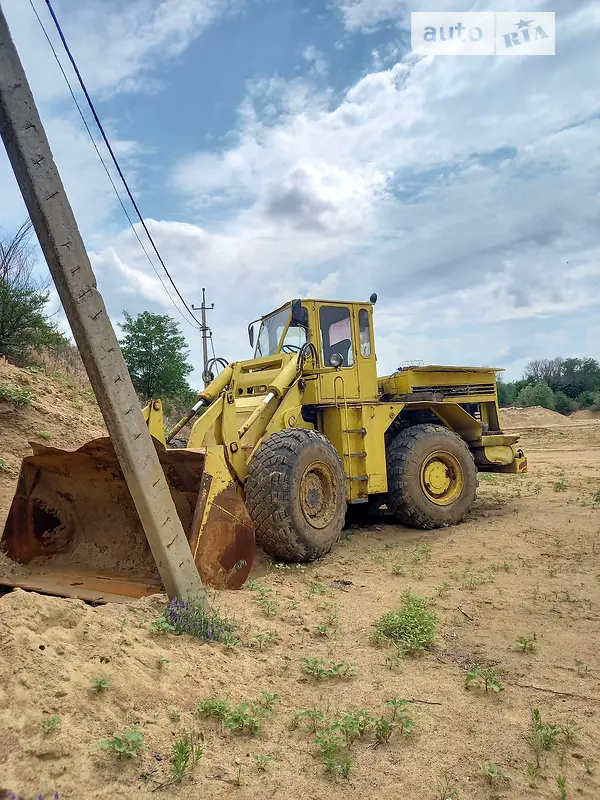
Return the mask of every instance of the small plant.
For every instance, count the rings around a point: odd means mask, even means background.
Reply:
[[[354,758],[348,754],[345,754],[341,759],[339,763],[339,773],[344,779],[349,779],[350,772],[351,768],[354,763]]]
[[[266,632],[253,634],[251,640],[251,644],[257,646],[260,650],[267,646],[276,642],[279,636],[278,631],[268,631]]]
[[[144,741],[144,734],[138,724],[131,726],[123,735],[114,733],[111,738],[102,740],[97,744],[100,749],[110,750],[116,754],[119,758],[124,757],[133,758],[137,757],[148,748]]]
[[[553,484],[553,488],[554,492],[563,492],[567,491],[567,485],[565,481],[562,478],[558,480]]]
[[[566,779],[564,775],[559,775],[556,779],[556,783],[560,793],[561,800],[567,800]]]
[[[48,441],[52,439],[52,433],[44,430],[45,431],[39,431],[37,435],[38,435],[38,437]]]
[[[161,654],[157,660],[157,665],[160,670],[163,667],[167,664],[171,663],[172,662],[168,659],[162,654]]]
[[[357,674],[357,667],[355,662],[342,661],[338,662],[329,659],[317,658],[305,659],[301,661],[302,668],[317,680],[333,677],[346,678],[351,677]]]
[[[538,483],[533,486],[532,491],[535,493],[533,494],[539,495],[542,490],[543,486],[541,486],[543,485]]]
[[[180,722],[181,718],[181,709],[173,708],[168,710],[168,716],[169,720],[175,723]]]
[[[344,747],[345,741],[337,725],[331,723],[317,730],[315,737],[315,744],[321,756],[325,766],[326,771],[331,774],[338,774],[340,770],[340,751]]]
[[[522,636],[517,639],[517,650],[524,653],[533,652],[536,648],[536,635],[534,632],[531,636]]]
[[[390,707],[392,711],[392,721],[400,728],[401,732],[407,734],[411,733],[414,727],[414,724],[407,709],[408,701],[394,698],[386,701],[386,705]]]
[[[107,679],[98,677],[90,679],[90,691],[93,691],[99,693],[111,687],[111,681]]]
[[[474,686],[475,687],[484,688],[486,692],[490,690],[498,694],[504,689],[497,671],[492,669],[483,670],[480,668],[475,667],[468,672],[465,678],[465,688],[469,689]]]
[[[592,502],[596,505],[600,505],[600,490],[597,490],[593,496],[592,498]]]
[[[260,703],[243,702],[232,707],[228,701],[216,699],[202,701],[199,705],[197,711],[200,716],[210,716],[219,719],[228,731],[243,734],[256,735],[259,731],[263,721],[268,717],[279,700],[279,695],[263,692]]]
[[[8,401],[16,408],[21,408],[30,404],[32,399],[33,393],[29,387],[21,387],[8,384],[0,383],[0,400]]]
[[[273,710],[274,708],[281,699],[279,694],[266,692],[267,691],[261,691],[261,703],[265,708],[269,710]]]
[[[437,596],[441,598],[446,596],[451,589],[453,588],[450,582],[445,581],[440,584],[434,588],[435,593],[436,591]]]
[[[493,762],[488,762],[480,765],[480,771],[484,774],[491,785],[509,782],[509,777],[499,765]]]
[[[216,608],[212,604],[207,606],[199,599],[192,599],[185,601],[174,598],[166,608],[163,615],[153,624],[158,628],[152,633],[163,633],[186,634],[197,638],[205,642],[217,642],[230,645],[239,642],[233,634],[235,627],[231,621],[221,617]]]
[[[438,617],[436,613],[429,609],[430,600],[407,592],[403,596],[402,606],[397,610],[384,613],[373,625],[376,639],[385,639],[389,640],[402,649],[405,654],[409,654],[417,652],[432,644],[434,640]]]
[[[279,602],[273,599],[272,594],[272,589],[271,589],[260,584],[256,587],[257,595],[254,599],[254,602],[258,605],[267,617],[273,617],[277,615],[279,606]]]
[[[541,715],[538,709],[533,706],[531,708],[531,728],[528,740],[531,747],[536,757],[536,764],[539,770],[540,764],[540,757],[543,751],[547,751],[551,749],[556,745],[560,730],[558,726],[552,724],[544,723],[541,718]]]
[[[338,724],[340,732],[345,736],[347,746],[351,746],[356,741],[361,738],[372,725],[374,721],[372,717],[365,711],[358,711],[350,714],[346,714]]]
[[[266,772],[268,767],[274,760],[274,756],[267,754],[256,754],[252,756],[257,768],[261,772]]]
[[[170,761],[171,767],[171,771],[175,781],[180,782],[187,776],[188,776],[201,759],[203,750],[199,743],[199,737],[197,733],[191,732],[173,743]]]
[[[430,560],[431,554],[431,548],[428,544],[424,543],[415,549],[412,554],[412,559],[414,563],[426,563]]]
[[[7,461],[4,459],[0,457],[0,472],[10,472],[10,467]]]
[[[327,588],[324,584],[312,583],[309,589],[309,596],[326,594]]]
[[[388,743],[390,738],[396,727],[394,722],[382,716],[383,717],[376,718],[374,722],[374,730],[377,744],[379,745]]]
[[[61,721],[61,716],[55,714],[48,717],[43,720],[42,725],[43,732],[48,734],[54,732],[59,728]]]
[[[399,668],[403,663],[405,658],[404,651],[401,647],[395,647],[391,652],[386,653],[385,660],[385,665],[391,670]]]
[[[321,709],[315,707],[303,710],[296,713],[292,721],[292,727],[297,727],[301,721],[308,721],[312,732],[316,734],[318,728],[324,723],[326,718],[325,715]]]
[[[165,635],[170,633],[175,635],[176,631],[175,628],[167,621],[166,617],[163,616],[151,622],[148,627],[150,633],[157,636],[161,635]]]
[[[458,789],[451,779],[448,777],[444,777],[438,784],[438,792],[436,800],[458,800],[459,796]]]
[[[403,565],[399,564],[394,564],[391,566],[391,570],[392,574],[399,575],[405,575],[406,573],[406,569]]]
[[[197,712],[200,716],[213,717],[222,720],[226,718],[230,710],[230,705],[229,701],[217,699],[211,699],[200,702],[197,708]]]

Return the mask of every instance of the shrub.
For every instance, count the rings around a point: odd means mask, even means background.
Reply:
[[[533,384],[525,386],[518,394],[515,401],[516,405],[524,407],[539,406],[553,410],[555,407],[555,399],[553,391],[545,381],[539,381]]]
[[[563,392],[561,391],[557,391],[554,393],[555,407],[555,411],[562,413],[567,413],[576,409],[577,407],[577,403]]]
[[[403,603],[399,609],[384,613],[373,625],[376,639],[388,639],[402,650],[405,654],[417,652],[432,644],[434,640],[438,618],[437,614],[429,608],[431,601],[427,598],[420,597],[407,592],[403,595]]]

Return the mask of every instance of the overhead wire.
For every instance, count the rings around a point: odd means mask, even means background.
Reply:
[[[105,144],[138,218],[159,261],[176,293],[189,315],[197,325],[192,324],[182,313],[169,292],[142,241],[117,189],[113,179],[100,152],[63,67],[50,38],[34,5],[33,0],[29,0],[31,6],[48,42],[91,140],[116,194],[120,204],[128,220],[137,239],[166,293],[182,318],[193,327],[201,327],[201,323],[193,313],[175,283],[152,237],[128,184],[103,127],[77,65],[68,45],[59,22],[52,7],[50,0],[45,1],[66,52]]]

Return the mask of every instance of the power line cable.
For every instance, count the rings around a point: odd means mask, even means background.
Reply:
[[[99,149],[69,80],[51,40],[32,0],[28,0],[32,9],[43,32],[60,70],[91,141],[125,215],[138,242],[167,295],[178,313],[186,323],[195,328],[196,326],[185,317],[175,302],[144,245],[126,208],[120,195],[110,172]]]
[[[201,327],[200,321],[195,316],[180,292],[171,275],[150,233],[121,168],[112,148],[78,67],[69,47],[50,0],[45,1],[67,55],[74,70],[81,88],[85,96],[93,116],[116,169],[145,232],[159,261],[176,293],[192,319]]]

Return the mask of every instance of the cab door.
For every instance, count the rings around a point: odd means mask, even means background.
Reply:
[[[353,309],[343,304],[324,303],[317,307],[318,334],[321,363],[325,372],[319,376],[321,400],[358,400],[361,393],[358,380],[356,326]],[[331,366],[331,362],[340,361],[340,367]]]

